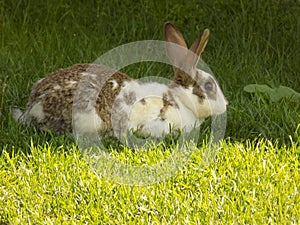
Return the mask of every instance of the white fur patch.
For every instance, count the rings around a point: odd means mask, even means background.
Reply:
[[[86,76],[98,77],[97,76],[97,74],[95,74],[87,72],[82,72],[81,75]]]
[[[29,112],[29,116],[34,118],[38,121],[36,122],[41,122],[45,117],[45,116],[42,104],[41,102],[37,102],[39,103],[35,103],[31,108]]]
[[[112,90],[114,90],[119,87],[119,85],[117,81],[116,80],[112,80],[109,82],[113,84]]]
[[[55,90],[60,90],[61,88],[61,86],[60,85],[56,85],[52,88]]]
[[[77,84],[79,82],[70,80],[66,83],[68,84],[64,87],[67,88],[71,88]]]
[[[131,129],[136,129],[140,127],[142,128],[141,133],[145,135],[150,134],[157,137],[161,136],[165,133],[168,133],[170,126],[174,128],[181,127],[181,116],[177,108],[169,106],[166,110],[164,117],[166,118],[161,118],[161,110],[164,106],[162,97],[152,96],[153,97],[144,98],[145,103],[140,101],[133,105],[129,113],[129,118],[130,122],[129,125]]]
[[[73,115],[73,124],[76,134],[76,135],[81,137],[85,135],[95,135],[101,128],[101,126],[103,122],[99,116],[97,114],[94,108],[92,110],[83,112],[74,112]]]
[[[116,124],[122,123],[123,124],[125,123],[127,130],[139,130],[140,133],[146,135],[150,134],[153,136],[160,136],[164,133],[168,133],[170,126],[175,127],[182,127],[182,120],[180,112],[176,106],[168,106],[165,110],[163,119],[160,111],[165,107],[163,97],[169,90],[167,86],[163,84],[155,83],[139,83],[135,81],[131,81],[126,84],[119,94],[116,99],[117,104],[114,107],[116,115],[112,115],[113,120],[125,117],[121,115],[126,115],[128,121],[124,121],[116,122]],[[128,105],[124,99],[131,93],[135,93],[135,102],[129,103]],[[123,132],[127,132],[124,129]]]
[[[15,107],[12,111],[12,115],[15,121],[23,120],[22,119],[22,117],[23,113],[20,109],[16,108]]]

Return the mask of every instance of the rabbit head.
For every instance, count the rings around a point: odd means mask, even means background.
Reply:
[[[171,86],[174,90],[174,92],[184,105],[194,113],[198,119],[203,119],[209,116],[221,114],[226,111],[227,100],[225,98],[218,84],[212,75],[202,70],[197,68],[197,65],[201,55],[205,48],[208,41],[209,34],[209,30],[205,29],[203,33],[196,39],[189,49],[180,31],[170,23],[166,23],[164,27],[166,43],[166,52],[174,69],[174,78]]]

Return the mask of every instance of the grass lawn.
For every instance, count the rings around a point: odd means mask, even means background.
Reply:
[[[124,1],[71,1],[55,0],[51,1],[1,0],[0,6],[0,224],[185,224],[300,224],[300,104],[291,97],[284,97],[275,101],[266,93],[247,93],[243,88],[250,84],[264,84],[274,88],[286,86],[300,93],[300,2],[295,0],[239,1],[230,0],[176,1],[138,2]],[[109,50],[125,43],[142,40],[163,40],[163,23],[170,20],[181,30],[189,44],[206,28],[210,28],[211,36],[202,58],[211,68],[229,102],[227,114],[227,127],[224,140],[220,144],[218,152],[209,163],[204,161],[207,145],[205,141],[195,149],[188,161],[170,178],[156,184],[140,186],[119,184],[104,176],[97,176],[84,159],[71,134],[58,134],[38,131],[33,127],[17,124],[12,119],[10,113],[12,107],[25,107],[33,82],[50,72],[77,63],[90,63]],[[155,164],[168,157],[173,149],[166,147],[147,151],[134,151],[112,147],[111,154],[120,161],[134,165]],[[125,72],[136,78],[150,76],[172,78],[172,70],[169,66],[156,63],[140,63],[123,68]],[[210,118],[204,131],[209,132]]]

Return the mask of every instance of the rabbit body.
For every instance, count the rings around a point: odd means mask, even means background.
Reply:
[[[59,132],[75,130],[78,135],[87,135],[112,130],[116,133],[131,131],[138,131],[144,135],[160,136],[170,131],[170,127],[182,129],[188,131],[201,122],[207,117],[225,112],[227,102],[214,78],[209,74],[195,67],[207,41],[207,37],[202,35],[192,45],[191,50],[197,57],[196,61],[181,59],[182,68],[175,68],[174,79],[172,83],[168,85],[152,82],[143,82],[133,79],[122,73],[98,64],[78,64],[49,74],[34,84],[24,114],[19,110],[14,110],[13,114],[16,119],[25,122],[33,121],[40,129],[48,129]],[[186,48],[180,32],[172,24],[165,24],[166,40]],[[177,56],[168,45],[167,52],[172,62]],[[192,67],[184,67],[192,62]],[[189,68],[189,73],[184,69]]]

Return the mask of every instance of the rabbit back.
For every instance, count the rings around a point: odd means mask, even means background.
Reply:
[[[32,121],[37,124],[40,128],[53,130],[59,132],[68,131],[72,130],[72,110],[75,109],[74,119],[79,119],[73,123],[81,125],[83,129],[93,117],[101,126],[110,127],[110,119],[111,107],[115,97],[119,92],[123,82],[131,80],[131,78],[124,74],[113,70],[104,66],[96,64],[77,64],[70,67],[56,71],[39,80],[34,84],[27,103],[26,110],[23,116],[23,120],[28,121]],[[87,115],[91,119],[86,119]],[[84,121],[79,121],[84,119]]]

